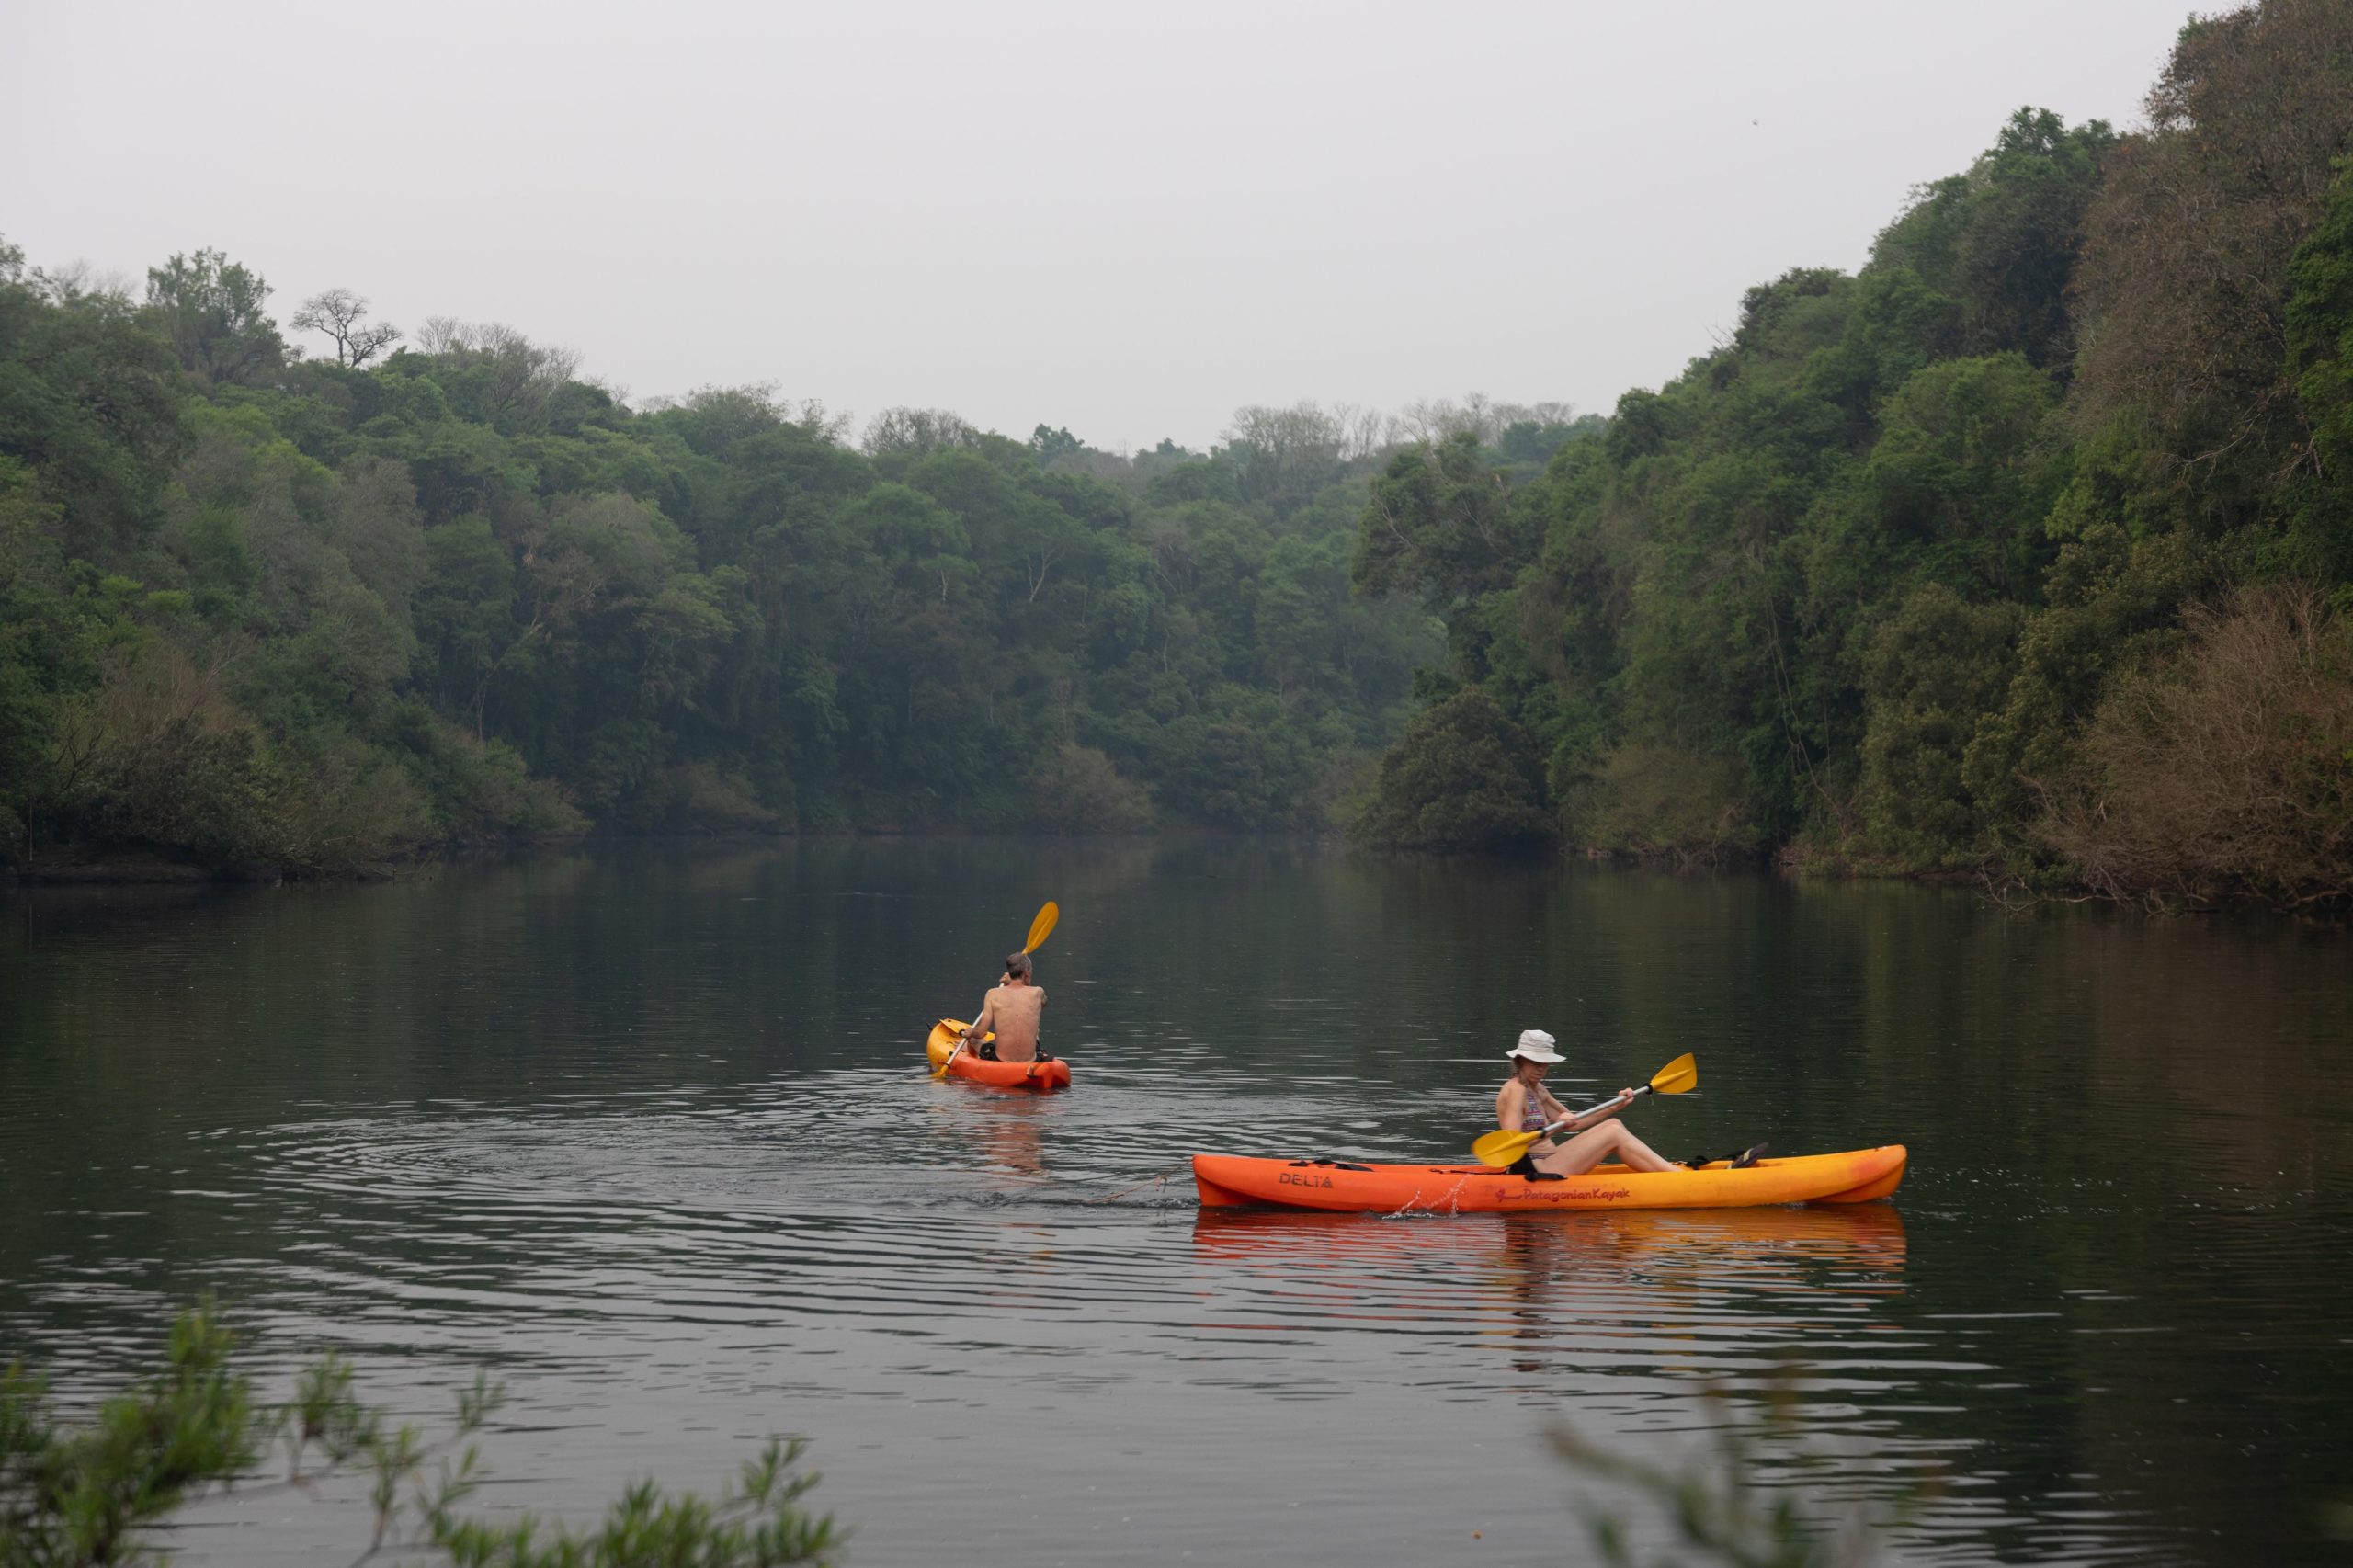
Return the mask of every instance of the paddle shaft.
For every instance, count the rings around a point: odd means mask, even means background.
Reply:
[[[1540,1136],[1547,1135],[1582,1120],[1608,1111],[1624,1108],[1614,1096],[1612,1100],[1550,1124],[1540,1130]],[[1632,1090],[1635,1096],[1654,1092],[1654,1085],[1646,1084]]]

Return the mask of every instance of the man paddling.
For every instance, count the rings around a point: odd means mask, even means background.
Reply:
[[[977,1017],[962,1032],[967,1048],[983,1059],[1022,1063],[1037,1060],[1041,1012],[1047,994],[1032,983],[1033,969],[1030,955],[1026,949],[1007,956],[1005,976],[986,996]],[[993,1031],[996,1038],[992,1043],[983,1039]]]

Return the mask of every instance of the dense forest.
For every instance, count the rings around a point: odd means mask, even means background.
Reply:
[[[843,421],[762,387],[716,388],[634,410],[576,374],[576,358],[505,327],[429,320],[409,343],[346,290],[307,300],[290,324],[323,336],[333,356],[299,357],[269,314],[264,278],[217,252],[176,256],[148,273],[142,300],[3,249],[0,267],[0,835],[17,858],[137,847],[214,868],[335,873],[433,847],[588,831],[967,828],[1136,829],[1162,822],[1248,830],[1328,828],[1349,783],[1401,729],[1416,670],[1442,650],[1436,621],[1411,594],[1363,597],[1349,583],[1358,514],[1396,419],[1357,410],[1245,408],[1215,450],[1103,454],[1056,428],[1011,441],[940,411],[887,410],[853,443]],[[1529,477],[1574,429],[1563,409],[1498,409],[1477,400],[1411,411],[1426,430],[1489,428],[1507,466]]]
[[[1565,444],[1537,480],[1505,489],[1487,453],[1463,439],[1397,452],[1374,483],[1353,571],[1364,590],[1415,589],[1447,620],[1450,661],[1381,773],[1359,827],[1379,843],[1461,847],[1545,843],[1701,859],[1775,854],[1792,863],[1984,876],[2001,884],[2197,905],[2246,899],[2341,909],[2353,900],[2353,8],[2337,0],[2269,0],[2187,26],[2135,135],[2022,109],[1967,171],[1920,187],[1855,275],[1803,268],[1748,291],[1730,337],[1660,391],[1628,392],[1597,437]]]
[[[329,874],[446,846],[579,832],[974,828],[1347,830],[1375,846],[1624,854],[1979,876],[2004,885],[2158,901],[2346,906],[2353,892],[2353,10],[2336,0],[2271,0],[2188,26],[2134,134],[2021,109],[1968,170],[1921,187],[1856,273],[1802,268],[1747,292],[1735,331],[1662,390],[1628,392],[1607,419],[1470,400],[1408,410],[1244,408],[1211,449],[1105,453],[1046,425],[1017,441],[937,410],[890,409],[859,427],[761,386],[632,404],[517,330],[434,318],[405,336],[338,289],[275,321],[262,276],[214,250],[170,256],[138,291],[0,247],[0,840],[17,862],[134,846],[206,866]]]

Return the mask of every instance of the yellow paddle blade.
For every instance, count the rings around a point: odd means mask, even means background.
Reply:
[[[1472,1146],[1473,1156],[1483,1164],[1498,1168],[1512,1165],[1543,1135],[1537,1131],[1516,1132],[1502,1128],[1480,1136]]]
[[[1022,950],[1026,953],[1037,950],[1054,928],[1059,919],[1058,903],[1049,900],[1042,906],[1034,919]]]
[[[1682,1094],[1696,1086],[1698,1075],[1695,1058],[1691,1053],[1686,1053],[1665,1066],[1650,1080],[1649,1086],[1653,1091],[1664,1095]]]
[[[966,1027],[963,1021],[943,1017],[935,1025],[926,1040],[931,1076],[937,1079],[945,1078],[949,1065],[965,1046],[961,1033]],[[983,1036],[983,1040],[993,1040],[995,1037],[991,1033]]]

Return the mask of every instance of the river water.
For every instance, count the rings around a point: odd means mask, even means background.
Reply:
[[[1624,1455],[1680,1465],[1781,1393],[1756,1484],[1826,1517],[1905,1507],[1890,1560],[1952,1563],[2343,1562],[2321,1519],[2353,1481],[2353,939],[2281,922],[2152,921],[2075,907],[2013,915],[1959,890],[1379,860],[1311,849],[1186,840],[1089,846],[870,840],[614,849],[352,888],[28,891],[0,906],[0,1354],[40,1364],[72,1403],[148,1362],[171,1312],[208,1290],[228,1301],[269,1392],[329,1346],[357,1362],[362,1392],[433,1429],[477,1369],[505,1381],[480,1507],[589,1519],[630,1479],[713,1491],[768,1433],[808,1437],[818,1506],[856,1529],[849,1562],[1518,1564],[1585,1562],[1586,1508],[1641,1509],[1551,1450],[1561,1424]],[[1184,1164],[1193,1151],[1450,1161],[1485,1127],[1513,1037],[1534,1025],[1562,1039],[1561,1097],[1584,1104],[1694,1051],[1699,1091],[1638,1107],[1632,1124],[1668,1154],[1909,1144],[1911,1171],[1893,1204],[1701,1213],[1365,1218],[1198,1210]],[[1045,897],[1064,912],[1040,957],[1050,1047],[1074,1063],[1074,1089],[1042,1099],[928,1079],[919,1042],[937,1016],[968,1016]],[[173,1534],[188,1563],[349,1562],[369,1530],[353,1486],[203,1504]]]

